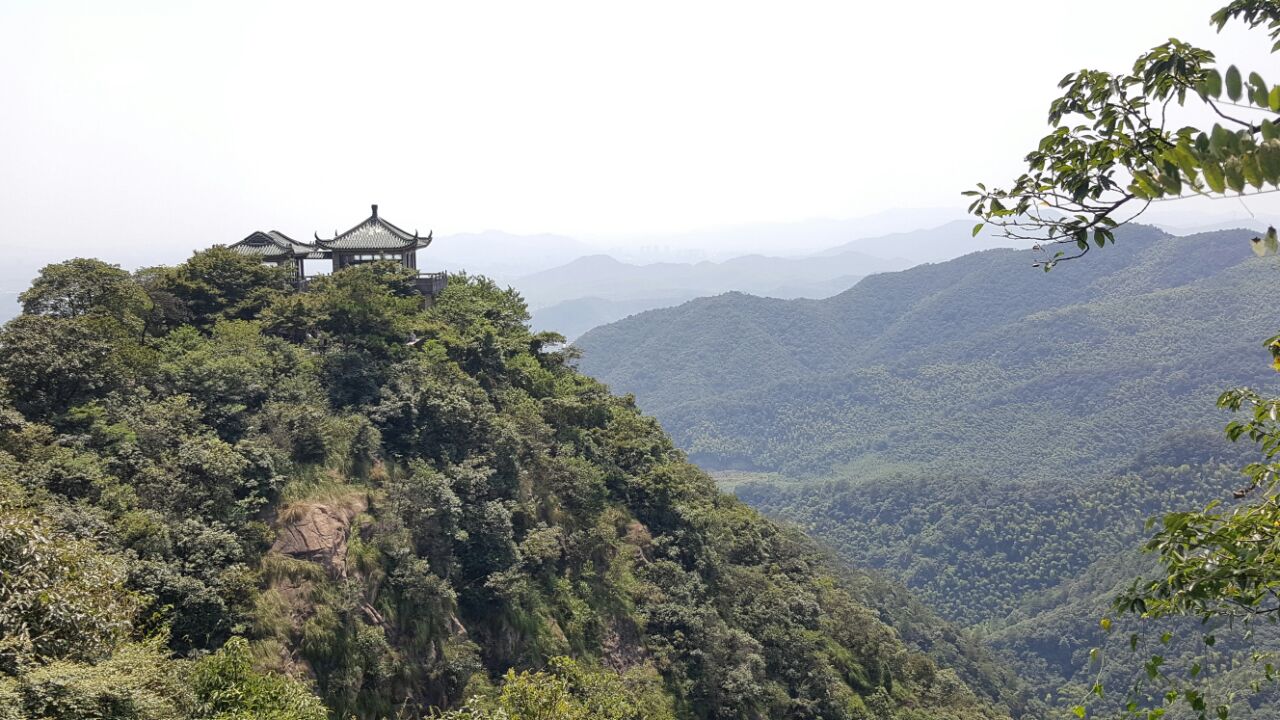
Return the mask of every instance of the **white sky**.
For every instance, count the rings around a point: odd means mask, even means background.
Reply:
[[[362,220],[371,201],[399,225],[442,234],[496,228],[512,232],[631,236],[743,223],[857,216],[892,208],[961,204],[958,193],[980,180],[1001,181],[1018,172],[1020,159],[1043,133],[1046,107],[1062,74],[1083,66],[1124,69],[1138,53],[1173,35],[1273,66],[1260,34],[1214,35],[1206,19],[1224,0],[1018,0],[910,2],[485,2],[73,2],[0,0],[0,241],[13,261],[78,254],[172,262],[196,247],[237,240],[253,230],[275,228],[302,239]]]

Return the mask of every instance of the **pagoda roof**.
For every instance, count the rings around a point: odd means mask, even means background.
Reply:
[[[294,240],[276,230],[266,231],[256,231],[240,241],[229,246],[229,249],[240,254],[266,258],[291,257],[309,257],[318,250],[315,246]]]
[[[371,216],[352,228],[342,233],[335,233],[334,237],[326,240],[315,235],[316,245],[325,250],[340,250],[344,251],[365,250],[406,250],[426,247],[432,240],[431,232],[425,237],[419,236],[416,229],[412,234],[381,218],[378,214],[378,206],[374,203]]]

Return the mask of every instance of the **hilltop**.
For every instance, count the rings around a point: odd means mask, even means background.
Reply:
[[[178,265],[131,274],[97,261],[76,260],[48,267],[24,297],[25,313],[0,329],[0,643],[0,707],[12,717],[221,718],[424,717],[443,710],[458,718],[539,717],[648,718],[870,718],[1005,718],[1024,707],[1016,680],[981,650],[882,581],[838,566],[800,534],[775,524],[722,492],[675,447],[658,423],[574,368],[556,336],[532,334],[522,299],[485,279],[456,275],[428,308],[414,287],[415,272],[387,262],[349,267],[294,291],[286,271],[216,247]]]

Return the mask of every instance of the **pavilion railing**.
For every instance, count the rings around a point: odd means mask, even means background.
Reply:
[[[437,295],[447,287],[447,272],[436,272],[434,273],[419,273],[414,282],[416,289],[424,295],[433,296]],[[324,275],[314,275],[296,279],[296,285],[301,290],[305,290],[314,279]]]

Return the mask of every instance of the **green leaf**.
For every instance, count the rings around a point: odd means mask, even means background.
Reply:
[[[1251,72],[1249,76],[1249,82],[1252,89],[1250,95],[1253,103],[1261,107],[1269,107],[1269,91],[1263,78],[1256,72]]]
[[[1228,97],[1231,101],[1237,101],[1241,98],[1242,90],[1242,81],[1241,74],[1237,67],[1233,65],[1228,68],[1225,78],[1226,89]]]
[[[1200,166],[1200,161],[1188,143],[1185,140],[1175,147],[1172,153],[1173,160],[1177,166],[1183,173],[1189,179],[1194,177],[1196,171]]]
[[[1241,162],[1239,158],[1229,158],[1223,165],[1224,172],[1227,186],[1237,193],[1243,192],[1246,182],[1244,176]]]
[[[1134,173],[1134,180],[1147,198],[1159,198],[1165,193],[1160,186],[1150,174],[1142,171],[1138,171]]]
[[[1272,111],[1280,111],[1280,84],[1271,89],[1269,96],[1269,106]]]
[[[1216,153],[1222,153],[1230,149],[1233,143],[1233,133],[1227,130],[1219,124],[1215,124],[1211,132],[1210,149]]]
[[[1203,83],[1204,92],[1211,97],[1217,98],[1221,96],[1222,90],[1222,75],[1215,69],[1209,69]]]
[[[1256,188],[1261,189],[1265,183],[1265,179],[1263,173],[1259,160],[1256,153],[1246,153],[1240,157],[1241,171],[1246,182]]]
[[[1256,154],[1265,180],[1273,185],[1280,184],[1280,141],[1266,141],[1258,150]]]
[[[1268,119],[1264,119],[1261,124],[1261,132],[1264,140],[1270,140],[1280,138],[1280,130],[1275,123]]]
[[[1206,160],[1202,168],[1206,183],[1207,183],[1212,191],[1218,193],[1224,193],[1226,189],[1226,185],[1224,171],[1217,163],[1210,160]]]
[[[972,236],[976,237],[983,228],[985,223],[977,223],[972,230]]]
[[[1072,712],[1078,718],[1084,718],[1086,713],[1085,707],[1078,705],[1072,708]]]

